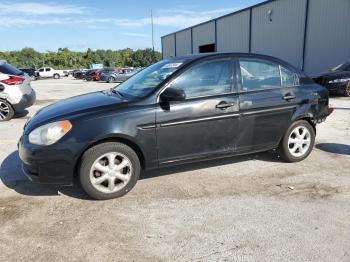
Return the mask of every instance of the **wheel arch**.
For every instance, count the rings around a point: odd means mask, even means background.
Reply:
[[[305,114],[304,114],[297,116],[299,117],[294,118],[291,124],[292,124],[297,121],[298,121],[302,120],[307,121],[313,128],[316,136],[316,124],[313,120],[313,116],[309,113]]]
[[[80,168],[81,159],[85,152],[91,148],[99,144],[109,142],[117,142],[125,144],[134,150],[137,155],[139,158],[142,170],[143,168],[144,170],[146,166],[146,162],[144,154],[140,146],[134,141],[130,138],[125,136],[119,135],[110,135],[112,136],[107,136],[99,139],[91,143],[86,147],[82,151],[79,155],[76,161],[74,171],[74,176],[77,176],[79,168]]]

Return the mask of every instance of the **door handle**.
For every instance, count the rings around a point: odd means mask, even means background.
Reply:
[[[287,94],[282,97],[282,98],[287,101],[292,100],[296,98],[297,97],[291,94]]]
[[[231,103],[221,102],[215,106],[217,107],[215,108],[221,109],[225,109],[231,107],[235,106],[234,105],[234,103]]]

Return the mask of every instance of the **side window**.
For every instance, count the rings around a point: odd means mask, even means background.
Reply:
[[[51,69],[50,68],[46,68],[45,71],[50,71]]]
[[[295,85],[295,74],[289,70],[281,66],[280,65],[281,71],[281,76],[282,86],[287,87],[291,87]]]
[[[243,90],[247,91],[264,89],[277,87],[281,87],[281,79],[280,74],[279,65],[275,64],[271,62],[258,59],[239,59],[241,73]]]
[[[39,69],[39,72],[44,72],[44,69]]]
[[[172,85],[176,87],[184,90],[187,98],[191,98],[196,97],[223,94],[231,92],[232,78],[232,64],[231,59],[221,59],[219,60],[214,60],[208,61],[195,65],[186,71],[175,80]]]

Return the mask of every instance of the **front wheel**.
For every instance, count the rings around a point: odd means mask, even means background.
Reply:
[[[114,142],[100,143],[86,151],[81,160],[80,175],[80,181],[83,188],[88,195],[95,199],[102,200],[110,199],[120,197],[129,192],[136,184],[140,174],[140,161],[135,151],[125,144]]]
[[[283,138],[277,150],[282,159],[288,162],[298,162],[303,160],[309,156],[313,148],[315,141],[315,131],[313,127],[312,127],[310,123],[304,120],[300,120],[293,123],[289,128]]]
[[[114,82],[114,78],[113,77],[109,77],[107,80],[108,83],[110,83]]]

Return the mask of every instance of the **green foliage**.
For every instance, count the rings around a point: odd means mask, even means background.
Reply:
[[[55,52],[40,53],[31,48],[24,48],[19,51],[0,52],[0,60],[6,60],[17,68],[39,68],[45,66],[57,69],[76,69],[89,68],[91,64],[96,63],[103,64],[107,67],[144,67],[161,60],[161,55],[158,51],[153,52],[152,49],[137,50],[135,51],[129,48],[121,50],[98,50],[94,51],[89,48],[86,52],[79,52],[71,51],[67,48],[60,48]]]

